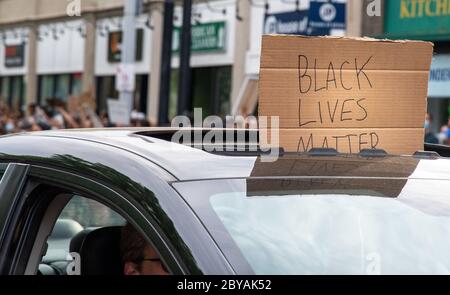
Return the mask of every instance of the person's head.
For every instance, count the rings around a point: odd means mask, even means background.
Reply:
[[[120,248],[121,248],[122,260],[124,267],[124,275],[165,275],[169,274],[165,268],[157,253],[151,245],[143,238],[141,234],[134,229],[135,228],[128,223],[122,229],[121,243]]]
[[[426,130],[427,131],[429,131],[431,128],[432,118],[431,114],[427,113],[426,114],[425,120],[424,127]]]
[[[36,111],[36,104],[34,103],[30,103],[28,106],[28,114],[30,115],[34,115]]]

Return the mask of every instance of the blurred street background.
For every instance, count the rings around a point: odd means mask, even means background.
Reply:
[[[202,108],[203,116],[257,115],[259,66],[262,34],[276,34],[323,35],[427,40],[435,42],[435,54],[430,75],[428,98],[428,114],[424,124],[427,142],[449,144],[450,86],[450,0],[207,0],[0,0],[0,134],[25,131],[70,128],[129,126],[168,126],[173,117],[179,115],[191,116],[194,108]]]

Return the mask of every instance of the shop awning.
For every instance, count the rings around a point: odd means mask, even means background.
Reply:
[[[258,98],[258,94],[259,76],[247,76],[242,86],[232,112],[233,115],[241,115],[245,117],[254,113],[256,109]]]

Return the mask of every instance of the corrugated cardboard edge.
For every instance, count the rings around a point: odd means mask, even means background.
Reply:
[[[427,43],[431,45],[434,49],[434,43],[429,41],[416,40],[402,39],[397,40],[387,39],[381,39],[365,36],[361,37],[341,36],[312,36],[302,35],[282,34],[265,34],[261,37],[269,36],[274,37],[280,36],[297,38],[314,39],[318,38],[321,39],[332,39],[339,40],[360,41],[371,42],[394,43],[401,43],[399,44],[406,43]]]

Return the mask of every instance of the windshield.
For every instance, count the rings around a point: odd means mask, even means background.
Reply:
[[[336,183],[334,192],[323,183],[311,186],[311,180],[299,180],[293,190],[291,185],[284,191],[275,183],[292,182],[284,180],[271,184],[272,180],[221,180],[176,184],[176,188],[185,196],[229,260],[237,270],[245,273],[266,274],[450,274],[450,182],[443,180],[392,180],[372,179],[366,190],[360,189],[367,180],[349,179],[330,181]],[[396,196],[383,194],[397,190]],[[263,187],[275,188],[272,192]],[[306,190],[297,190],[304,186]],[[326,187],[322,192],[319,187]]]

